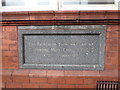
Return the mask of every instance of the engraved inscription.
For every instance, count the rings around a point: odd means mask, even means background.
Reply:
[[[98,42],[99,40],[99,35],[85,35],[86,34],[82,35],[49,35],[50,36],[46,35],[29,35],[25,36],[25,55],[29,57],[24,58],[26,59],[25,63],[32,64],[30,63],[34,64],[36,63],[43,64],[62,64],[77,65],[75,64],[82,65],[88,65],[86,64],[96,65],[98,62],[99,46]],[[89,59],[89,63],[88,61]]]

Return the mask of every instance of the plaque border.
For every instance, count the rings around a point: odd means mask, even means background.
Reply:
[[[83,25],[75,26],[67,26],[67,28],[64,28],[66,26],[48,26],[50,27],[46,29],[46,26],[39,26],[37,27],[41,27],[37,29],[39,30],[34,30],[34,29],[36,26],[33,26],[33,29],[31,26],[22,26],[18,26],[18,44],[19,60],[19,67],[23,69],[45,69],[62,70],[104,70],[104,63],[105,49],[106,33],[106,29],[105,25],[85,25],[84,26],[103,26],[103,28],[98,28],[97,30],[93,28],[87,28],[84,30],[80,28],[82,27],[78,27]],[[42,65],[38,64],[25,64],[25,60],[24,56],[25,58],[24,49],[24,35],[30,35],[34,34],[33,35],[37,34],[38,36],[38,34],[43,35],[45,34],[45,36],[47,32],[49,36],[51,34],[67,34],[65,35],[70,34],[90,34],[90,35],[99,34],[100,39],[100,43],[99,58],[99,64],[97,65],[54,65],[52,64],[53,65],[40,64]],[[66,29],[66,31],[67,32],[63,33],[64,29]],[[79,30],[74,30],[74,27],[78,29]],[[70,30],[72,30],[72,32],[70,33]],[[24,27],[26,28],[27,27],[27,29],[24,29]],[[44,30],[45,29],[47,30]]]

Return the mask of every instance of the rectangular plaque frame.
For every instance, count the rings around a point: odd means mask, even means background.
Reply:
[[[103,70],[104,68],[104,64],[105,46],[106,30],[106,26],[104,25],[89,25],[79,26],[75,25],[77,26],[19,26],[18,29],[18,41],[19,59],[19,64],[20,68],[37,69],[50,69],[67,70]],[[94,58],[91,56],[92,54],[86,58],[90,57],[88,58],[90,59],[85,62],[84,62],[85,60],[83,60],[81,59],[83,63],[88,63],[86,64],[82,64],[77,61],[80,59],[73,59],[73,56],[72,58],[71,54],[67,57],[72,59],[70,61],[71,62],[73,63],[71,65],[68,60],[64,58],[60,59],[59,57],[58,60],[57,59],[57,57],[53,57],[53,60],[49,60],[47,57],[43,58],[43,62],[41,59],[42,64],[37,64],[41,62],[35,58],[42,58],[42,56],[37,55],[36,50],[34,54],[36,55],[32,55],[32,49],[36,48],[35,49],[37,50],[38,49],[38,45],[35,44],[37,46],[33,47],[32,48],[31,44],[34,44],[34,41],[36,42],[35,43],[45,41],[43,39],[39,39],[44,37],[46,41],[49,42],[49,40],[47,41],[47,39],[51,38],[50,40],[53,40],[54,38],[54,37],[59,41],[61,42],[64,38],[67,38],[66,41],[68,41],[67,43],[65,44],[70,44],[67,39],[68,39],[67,36],[73,37],[73,41],[76,40],[76,42],[79,42],[78,44],[80,43],[79,40],[82,39],[84,40],[84,38],[80,36],[82,35],[85,35],[86,39],[90,39],[86,36],[89,36],[89,34],[91,38],[90,40],[94,39],[92,42],[96,41],[95,39],[98,38],[98,45],[97,43],[97,41],[95,44],[97,49],[97,46],[98,46],[98,50],[96,50],[95,51],[99,54],[94,53],[98,59],[95,59],[98,61],[94,61],[98,63],[94,64],[91,63],[95,62],[91,59]],[[61,64],[55,63],[54,62],[54,59],[56,59],[56,61],[60,63],[59,60],[65,59],[64,62],[66,61],[65,65],[64,63]],[[80,57],[81,54],[79,54],[79,57],[77,58],[81,58],[86,59],[82,56]],[[79,48],[77,44],[76,47],[73,47],[73,49]],[[49,54],[51,55],[54,55],[53,51],[49,52],[53,54]],[[57,54],[60,58],[60,56],[63,53],[60,53],[60,55]],[[91,37],[92,35],[98,37]],[[60,39],[62,35],[63,39]],[[51,37],[51,36],[55,36],[52,38]],[[35,35],[35,39],[33,39],[34,37]],[[47,63],[51,63],[52,64],[49,64]],[[30,46],[29,44],[27,43],[30,43]],[[29,49],[30,47],[31,49],[31,50]],[[45,55],[47,55],[46,52]],[[69,45],[67,46],[70,47]],[[29,60],[32,59],[31,61]],[[75,35],[75,39],[74,37]],[[38,40],[36,41],[34,40]],[[53,43],[55,43],[54,41]],[[62,46],[61,48],[63,48]],[[82,52],[78,52],[80,53]],[[42,55],[41,53],[40,55]],[[66,64],[68,63],[70,64]],[[81,41],[82,43],[82,40]],[[77,63],[74,63],[75,62]]]

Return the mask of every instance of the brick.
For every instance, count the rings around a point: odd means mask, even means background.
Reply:
[[[111,32],[107,32],[107,36],[105,37],[110,38],[118,38],[118,31],[114,31],[114,33],[112,30]]]
[[[103,70],[105,71],[100,71],[100,77],[117,77],[118,75],[118,71],[116,70]]]
[[[46,83],[47,82],[47,78],[43,78],[31,77],[30,80],[31,83]]]
[[[83,19],[105,19],[106,18],[105,15],[105,11],[80,11],[80,17],[78,18]]]
[[[39,88],[41,86],[39,84],[33,83],[23,83],[23,87],[21,88]]]
[[[1,26],[2,33],[5,31],[7,26]]]
[[[3,45],[16,44],[17,44],[17,41],[15,40],[4,39],[2,43]]]
[[[99,71],[83,71],[83,76],[90,77],[99,77],[100,75],[99,76]]]
[[[6,83],[6,88],[22,88],[22,83]]]
[[[57,84],[40,84],[40,88],[57,88]]]
[[[120,64],[118,64],[118,70],[120,70]],[[120,73],[120,72],[119,71],[119,73]]]
[[[120,31],[120,26],[118,24],[118,31]]]
[[[2,75],[7,76],[11,76],[13,72],[13,70],[2,70]]]
[[[17,51],[18,50],[18,46],[15,44],[11,44],[9,45],[10,51],[13,50],[13,51],[16,50]]]
[[[117,69],[117,64],[105,64],[104,69],[105,70],[113,70]]]
[[[31,70],[29,74],[30,77],[46,77],[47,75],[47,71],[45,70]]]
[[[5,31],[3,31],[2,34],[2,39],[9,39],[8,36],[9,38],[9,33],[8,33]]]
[[[106,44],[106,52],[118,51],[118,45],[108,44]]]
[[[3,57],[3,61],[2,59],[3,63],[2,61],[3,65],[3,68],[6,69],[18,69],[18,57]]]
[[[23,76],[13,76],[12,79],[13,77],[13,82],[30,82],[29,77]]]
[[[22,76],[26,77],[30,75],[29,74],[30,70],[14,70],[12,75],[13,77],[16,76]]]
[[[118,38],[120,38],[120,30],[118,33]]]
[[[64,71],[56,70],[48,70],[47,72],[47,76],[64,76]]]
[[[12,82],[12,76],[2,76],[2,82]]]
[[[120,17],[118,17],[120,14],[119,12],[113,11],[109,10],[111,11],[107,11],[106,14],[106,18],[109,19],[118,19]]]
[[[83,88],[83,85],[75,85],[76,89]]]
[[[26,10],[25,12],[23,11],[19,12],[6,12],[2,13],[3,17],[2,16],[2,20],[29,20],[28,13]]]
[[[118,63],[117,59],[118,60],[119,59],[107,58],[105,61],[106,64],[109,65],[114,65]]]
[[[79,12],[77,11],[55,11],[55,20],[66,20],[73,19],[77,20],[79,17]]]
[[[118,81],[118,77],[106,77],[108,78],[104,77],[102,77],[97,81]]]
[[[12,32],[8,34],[10,35],[9,38],[11,40],[17,41],[18,37],[17,32]]]
[[[1,76],[2,80],[1,78],[2,82],[12,82],[12,76],[11,78],[12,70],[3,70],[2,73],[2,78]]]
[[[97,81],[97,79],[91,78],[85,78],[84,80],[84,84],[95,84]]]
[[[83,88],[89,89],[96,90],[96,85],[90,84],[92,85],[83,85]]]
[[[76,90],[81,90],[79,89],[86,90],[96,90],[96,87],[98,86],[94,85],[90,84],[92,85],[76,85]]]
[[[107,25],[107,31],[118,31],[119,30],[119,26],[117,25]]]
[[[19,23],[23,23],[22,25],[38,25],[39,26],[39,25],[44,25],[47,26],[47,25],[55,25],[55,21],[45,20],[42,21],[41,19],[40,21],[36,21],[36,20],[35,21],[27,21],[27,22],[25,22],[24,21]],[[24,24],[25,23],[25,24]],[[19,24],[18,25],[19,25]]]
[[[118,43],[118,53],[120,50],[120,45]],[[120,55],[120,54],[119,53],[119,55]]]
[[[75,85],[58,85],[58,88],[75,88]]]
[[[0,69],[3,69],[2,60],[0,63]],[[1,59],[1,58],[0,57],[0,59]]]
[[[17,57],[18,56],[18,52],[16,51],[3,51],[3,56],[6,57],[13,57],[11,56]]]
[[[9,65],[9,62],[5,62],[8,64],[2,64],[2,67],[5,69],[18,69],[18,67],[19,69],[18,64],[14,63],[10,63]]]
[[[109,44],[118,45],[118,38],[114,38],[110,39],[106,39],[106,43]]]
[[[120,39],[119,37],[118,39],[118,45],[120,45],[119,39]]]
[[[2,39],[8,39],[9,41],[9,36],[10,36],[9,32],[5,31],[3,31],[2,34]]]
[[[9,52],[9,45],[2,45],[2,50],[7,51],[8,50]]]
[[[3,31],[8,32],[14,32],[12,31],[17,32],[17,26],[5,26],[3,30]]]
[[[48,79],[48,83],[54,83],[55,85],[55,83],[59,84],[59,83],[63,84],[67,83],[65,82],[65,78],[59,77],[51,77],[49,78]]]
[[[2,83],[2,88],[5,88],[5,83]]]
[[[34,11],[30,12],[29,11],[30,19],[31,20],[54,20],[54,12],[52,11],[39,11],[41,12],[36,11],[32,12]]]
[[[66,78],[66,84],[83,84],[84,83],[82,78]]]
[[[65,76],[74,76],[78,77],[79,76],[83,76],[83,75],[82,71],[74,71],[72,70],[68,71],[69,70],[65,71]]]
[[[17,32],[13,30],[14,31],[9,32],[11,31],[4,31],[3,34],[3,39],[12,40],[17,40],[18,36],[17,38]]]
[[[15,26],[5,26],[3,29],[2,35],[3,34],[2,36],[3,40],[3,45],[8,44],[6,45],[11,44],[17,44],[17,27]]]
[[[13,63],[17,63],[18,61],[18,57],[3,57],[3,63],[8,62],[9,62],[9,64],[13,62]]]
[[[0,89],[1,89],[3,85],[2,86],[2,81],[0,81]]]
[[[110,58],[114,58],[115,59],[113,60],[118,59],[118,51],[114,51],[116,52],[106,52],[106,57]]]
[[[105,58],[105,63],[110,64],[117,64],[118,62],[118,52],[117,51],[115,52],[107,52]]]

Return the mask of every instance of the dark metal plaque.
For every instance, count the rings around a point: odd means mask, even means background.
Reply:
[[[84,30],[79,28],[78,30],[73,30],[74,27],[77,27],[73,25],[72,29],[69,28],[65,30],[64,29],[65,25],[61,28],[54,26],[54,28],[52,28],[49,30],[40,30],[42,29],[34,30],[25,30],[23,29],[18,31],[19,37],[19,51],[20,67],[23,68],[28,68],[47,69],[64,69],[69,70],[67,69],[74,70],[103,70],[104,66],[104,56],[105,38],[105,31],[106,30],[102,29],[93,30],[94,28]],[[42,26],[40,27],[44,27],[46,26]]]

